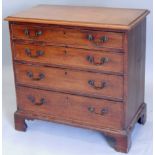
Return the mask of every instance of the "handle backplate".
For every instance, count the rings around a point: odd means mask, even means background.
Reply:
[[[29,78],[35,81],[38,81],[44,79],[45,77],[44,73],[40,73],[39,72],[38,77],[34,77],[34,76],[33,72],[29,71],[26,73]]]
[[[87,37],[87,39],[93,43],[97,46],[98,46],[102,43],[106,43],[109,39],[108,36],[105,35],[100,37],[101,38],[97,39],[91,34],[88,34]]]
[[[42,30],[36,30],[38,31],[30,30],[26,28],[25,30],[24,28],[24,32],[25,36],[29,37],[30,38],[35,38],[42,35],[43,34]]]
[[[40,50],[37,50],[35,55],[34,56],[29,48],[26,48],[25,51],[26,55],[32,58],[36,58],[44,55],[44,51]]]
[[[88,55],[86,58],[87,61],[92,64],[98,66],[103,65],[109,61],[110,60],[106,57],[102,57],[100,60],[100,62],[95,62],[94,56],[92,56]]]
[[[36,102],[36,100],[34,96],[30,95],[27,97],[30,102],[31,100],[31,104],[32,103],[35,105],[41,105],[46,103],[46,102],[45,98],[40,98],[40,101],[38,102]]]
[[[88,80],[88,84],[95,89],[97,89],[97,90],[105,88],[106,84],[106,82],[104,81],[101,82],[100,86],[98,86],[95,84],[95,80]]]
[[[95,107],[91,106],[89,106],[88,109],[89,112],[92,113],[100,115],[102,115],[102,116],[108,113],[108,108],[103,108],[99,111],[101,112],[96,112],[96,111]]]

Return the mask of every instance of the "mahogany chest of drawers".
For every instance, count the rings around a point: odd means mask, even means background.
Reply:
[[[144,124],[146,119],[146,105],[144,102],[144,85],[145,63],[146,22],[146,17],[149,11],[141,9],[123,9],[88,7],[56,6],[44,5],[40,5],[29,10],[6,18],[9,22],[12,53],[17,99],[17,110],[15,113],[15,130],[26,131],[25,119],[31,120],[38,119],[56,122],[97,130],[114,139],[114,147],[117,151],[124,152],[128,152],[131,144],[131,132],[136,122]]]

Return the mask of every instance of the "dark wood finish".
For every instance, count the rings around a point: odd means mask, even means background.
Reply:
[[[144,125],[146,122],[146,114],[147,112],[146,105],[145,103],[142,111],[138,119],[138,123]]]
[[[26,25],[14,24],[13,23],[11,27],[12,29],[12,38],[15,39],[34,40],[48,42],[52,42],[52,44],[57,45],[72,46],[82,48],[97,49],[101,49],[104,47],[114,48],[118,49],[122,49],[123,47],[123,33],[118,33],[102,31],[79,30],[77,29],[71,28],[55,27],[50,26],[50,27],[43,26],[45,27]],[[107,40],[103,41],[101,40],[103,37],[107,37]],[[26,30],[28,34],[24,34]],[[40,32],[40,34],[38,35],[36,34]]]
[[[145,52],[146,32],[146,20],[144,20],[140,22],[138,26],[137,26],[126,34],[127,39],[127,43],[126,46],[127,46],[126,50],[127,54],[127,58],[125,72],[126,74],[125,79],[128,83],[128,85],[126,85],[126,90],[125,92],[127,97],[126,100],[126,104],[125,108],[126,112],[126,126],[128,126],[132,120],[137,111],[140,106],[140,105],[144,103],[144,94],[145,74]]]
[[[131,146],[131,132],[127,133],[120,134],[116,133],[110,134],[112,133],[105,133],[107,138],[109,138],[109,137],[113,139],[114,143],[113,142],[112,146],[116,151],[121,152],[128,153],[129,150]]]
[[[118,135],[114,136],[115,140],[115,144],[114,148],[119,152],[123,152],[127,153],[129,150],[131,146],[131,137],[130,133],[126,135]]]
[[[104,74],[85,72],[70,70],[66,69],[52,68],[48,67],[36,66],[21,64],[15,64],[16,82],[19,84],[23,84],[28,86],[32,86],[40,88],[45,89],[60,91],[66,92],[83,95],[83,94],[86,95],[94,97],[102,98],[106,97],[107,98],[113,98],[118,100],[122,100],[123,98],[123,77],[121,76],[108,75]],[[90,85],[89,81],[94,81],[94,85]],[[40,74],[41,75],[45,76],[42,78],[40,78]],[[31,76],[30,78],[31,74],[33,74],[32,77]]]
[[[14,43],[13,47],[14,49],[14,58],[15,60],[31,62],[38,63],[42,63],[46,65],[51,65],[61,67],[65,67],[63,66],[75,68],[86,69],[91,71],[106,72],[110,72],[123,74],[123,54],[121,53],[117,53],[109,51],[99,51],[87,50],[71,48],[63,47],[39,45],[27,44]],[[42,56],[41,53],[39,56],[38,52],[41,51],[43,52]]]
[[[119,9],[105,8],[83,7],[51,6],[41,5],[30,10],[7,18],[9,22],[15,80],[17,99],[17,110],[15,113],[15,129],[21,131],[25,131],[27,126],[24,120],[30,120],[37,119],[51,121],[81,127],[87,128],[103,132],[107,136],[113,138],[115,142],[113,147],[120,152],[128,152],[131,145],[131,134],[134,127],[135,123],[145,124],[146,120],[146,104],[144,103],[145,61],[146,23],[146,16],[149,12],[148,10],[130,9]]]
[[[26,131],[27,127],[26,123],[25,122],[25,118],[21,116],[19,116],[19,115],[15,113],[14,115],[15,125],[15,129],[21,131]]]

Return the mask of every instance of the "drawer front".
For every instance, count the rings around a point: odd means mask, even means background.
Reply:
[[[85,50],[81,49],[67,48],[63,47],[47,46],[41,46],[29,44],[16,44],[15,42],[14,47],[14,59],[17,60],[22,60],[26,61],[37,62],[55,65],[59,66],[63,66],[79,68],[92,70],[97,71],[103,71],[110,72],[123,73],[123,54],[117,53],[99,51]]]
[[[95,73],[85,72],[81,71],[77,71],[66,69],[62,69],[47,67],[36,66],[28,65],[16,64],[15,67],[16,77],[16,81],[19,83],[31,86],[40,87],[40,88],[56,90],[66,92],[80,94],[87,95],[95,97],[103,97],[114,98],[122,100],[123,92],[123,77],[121,76],[110,75]]]
[[[123,47],[123,33],[106,32],[102,31],[93,31],[87,30],[71,29],[63,28],[51,26],[52,27],[41,27],[37,26],[21,25],[17,25],[13,24],[12,27],[12,37],[17,39],[32,40],[48,42],[51,42],[51,44],[61,45],[66,46],[70,46],[84,48],[88,48],[88,49],[92,48],[97,49],[105,47],[108,48],[113,48],[122,49]]]
[[[31,111],[36,114],[46,114],[51,116],[55,116],[57,119],[61,119],[68,120],[76,122],[76,121],[81,123],[93,126],[101,127],[122,128],[123,116],[123,104],[119,102],[105,101],[107,100],[100,99],[96,99],[66,94],[62,93],[58,93],[50,91],[46,91],[34,89],[23,87],[17,87],[17,96],[18,106],[19,110]]]

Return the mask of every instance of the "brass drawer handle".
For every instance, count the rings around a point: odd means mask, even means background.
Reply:
[[[36,31],[34,35],[31,35],[30,30],[26,29],[24,31],[25,36],[27,36],[31,38],[34,38],[43,34],[44,33],[40,30]]]
[[[103,36],[100,38],[100,42],[104,43],[108,41],[110,39],[106,36]]]
[[[95,108],[91,106],[89,106],[88,109],[89,112],[94,112],[95,110]]]
[[[46,102],[45,98],[41,98],[40,101],[41,102],[35,102],[35,100],[36,100],[34,96],[29,95],[28,97],[29,101],[32,101],[30,102],[36,105],[41,105],[46,103]]]
[[[100,43],[104,43],[108,41],[110,39],[106,36],[103,36],[98,39],[100,40],[96,40],[94,36],[92,34],[88,34],[87,37],[88,40],[93,42],[96,46],[100,44]]]
[[[102,108],[100,112],[101,113],[96,112],[94,107],[90,106],[89,105],[88,110],[89,112],[101,115],[104,115],[108,113],[108,109],[106,108]]]
[[[37,53],[34,55],[33,56],[29,48],[26,48],[25,51],[26,55],[32,58],[38,58],[36,57],[43,56],[44,55],[44,51],[39,50],[35,52]]]
[[[40,30],[38,31],[36,31],[35,35],[38,36],[42,35],[42,31]]]
[[[95,89],[97,89],[97,90],[105,88],[106,84],[106,82],[104,81],[102,81],[100,86],[96,86],[95,84],[95,80],[90,80],[89,79],[88,84]]]
[[[88,34],[87,38],[89,41],[93,41],[94,39],[93,35],[89,34]]]
[[[103,108],[102,110],[101,108],[100,115],[104,115],[108,113],[108,109],[107,108]]]
[[[33,72],[29,71],[27,72],[27,76],[31,79],[35,81],[37,81],[41,80],[45,78],[45,75],[42,73],[39,74],[38,77],[34,77]]]
[[[86,57],[86,60],[92,64],[97,65],[97,66],[102,65],[108,62],[110,60],[106,57],[102,57],[100,60],[100,62],[95,62],[94,57],[89,55],[89,56]]]
[[[26,29],[25,28],[24,33],[27,37],[29,35],[29,31],[30,30]]]

